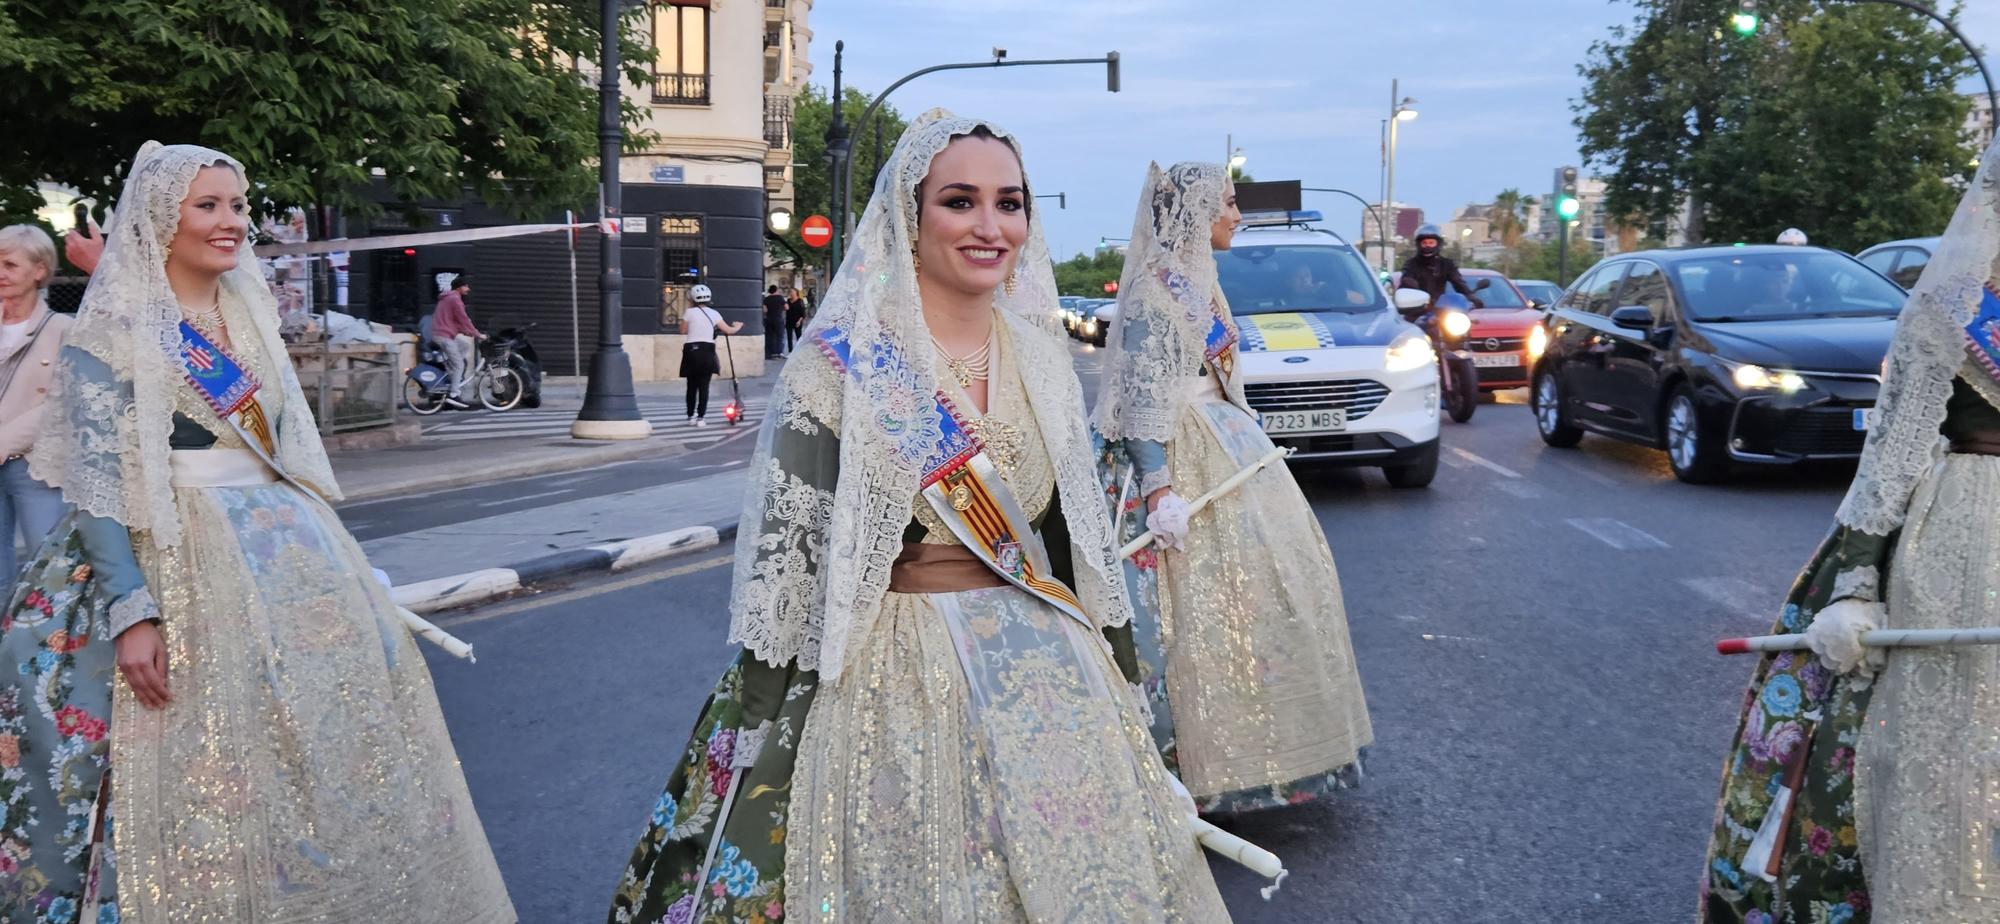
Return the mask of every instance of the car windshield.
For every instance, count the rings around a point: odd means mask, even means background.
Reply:
[[[1517,309],[1527,307],[1513,286],[1508,283],[1504,278],[1492,276],[1467,276],[1467,282],[1476,287],[1482,280],[1491,279],[1491,286],[1477,293],[1484,307],[1488,309]]]
[[[1217,254],[1219,281],[1232,312],[1239,315],[1305,311],[1330,311],[1360,313],[1384,309],[1387,303],[1373,272],[1350,250],[1341,246],[1293,245],[1238,245]]]
[[[1539,283],[1516,283],[1530,299],[1536,299],[1547,305],[1551,305],[1562,296],[1562,290],[1553,284]]]
[[[1730,254],[1676,261],[1673,266],[1691,318],[1702,321],[1777,320],[1801,318],[1895,316],[1908,298],[1907,293],[1848,256],[1825,251],[1802,250],[1795,252],[1766,252]]]

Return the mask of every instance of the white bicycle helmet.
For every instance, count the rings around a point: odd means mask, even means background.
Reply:
[[[706,304],[712,301],[712,293],[709,287],[704,284],[697,284],[690,288],[689,293],[691,300],[697,304]]]

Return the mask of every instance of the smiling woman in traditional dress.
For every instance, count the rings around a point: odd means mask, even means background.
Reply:
[[[514,915],[466,789],[423,661],[387,593],[327,503],[338,496],[313,418],[277,333],[277,310],[250,248],[246,177],[237,161],[205,147],[147,144],[132,164],[103,255],[59,360],[44,429],[30,456],[32,470],[80,510],[31,563],[0,640],[0,721],[0,799],[5,803],[0,890],[10,920],[104,922],[513,921]]]
[[[881,176],[841,269],[779,383],[755,454],[738,542],[729,638],[745,646],[708,703],[616,890],[611,922],[866,921],[872,922],[1211,921],[1227,919],[1190,824],[1100,632],[1128,619],[1076,380],[1062,342],[1042,329],[1057,309],[1051,267],[1014,142],[991,125],[934,110],[909,125]]]
[[[1134,557],[1128,576],[1143,622],[1137,632],[1158,743],[1205,812],[1231,813],[1307,801],[1360,782],[1362,749],[1373,741],[1333,558],[1310,506],[1284,464],[1271,465],[1190,518],[1187,499],[1200,496],[1273,450],[1249,408],[1235,366],[1237,331],[1217,280],[1216,250],[1226,250],[1239,217],[1232,186],[1220,164],[1180,163],[1164,171],[1153,164],[1144,185],[1119,290],[1118,314],[1093,422],[1110,444],[1123,539],[1153,529],[1160,545]]]
[[[2000,627],[2000,312],[2000,149],[1992,148],[1898,320],[1863,457],[1830,535],[1796,582],[1775,631],[1805,633],[1818,656],[1788,652],[1766,657],[1755,675],[1724,780],[1706,873],[1705,922],[1835,921],[2000,921],[2000,646],[1865,649],[1858,638],[1866,630]]]

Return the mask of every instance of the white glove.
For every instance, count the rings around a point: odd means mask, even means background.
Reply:
[[[1194,819],[1199,816],[1197,805],[1190,793],[1176,775],[1169,773],[1168,778],[1170,787],[1189,818]]]
[[[1188,536],[1190,510],[1186,501],[1177,494],[1169,491],[1153,507],[1146,519],[1146,528],[1154,533],[1154,543],[1157,548],[1171,548],[1184,551],[1184,539]]]
[[[1865,679],[1880,671],[1886,662],[1886,653],[1883,649],[1866,647],[1860,641],[1862,633],[1880,628],[1886,620],[1886,609],[1882,603],[1845,599],[1821,609],[1804,633],[1807,643],[1826,667],[1842,674],[1860,673]]]

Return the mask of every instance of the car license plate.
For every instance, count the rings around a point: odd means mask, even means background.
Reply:
[[[1853,429],[1857,431],[1867,431],[1873,414],[1873,409],[1859,408],[1853,410]]]
[[[1261,426],[1268,435],[1291,435],[1343,431],[1346,425],[1346,413],[1344,409],[1318,409],[1314,410],[1265,412],[1261,416]]]
[[[1520,355],[1513,353],[1483,354],[1474,353],[1473,358],[1475,367],[1518,367],[1522,364]]]

